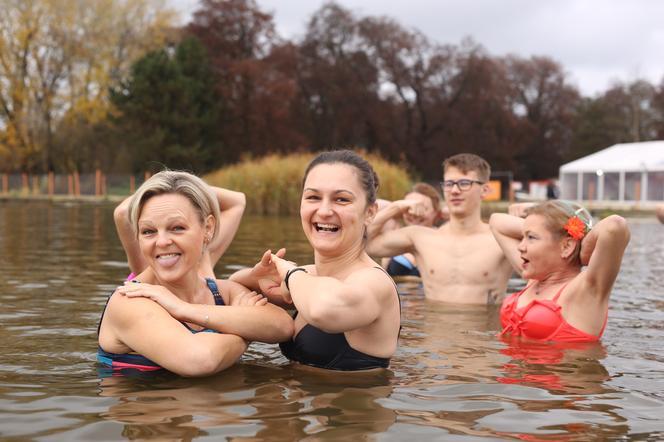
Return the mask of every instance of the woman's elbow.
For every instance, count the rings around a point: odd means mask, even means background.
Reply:
[[[294,322],[290,316],[284,311],[283,316],[279,314],[279,318],[273,322],[273,329],[272,336],[265,342],[270,343],[277,343],[286,341],[290,340],[293,336],[294,332]]]
[[[257,331],[253,336],[252,340],[254,340],[270,344],[283,342],[291,339],[294,333],[294,321],[286,311],[280,307],[270,305],[268,307],[274,309],[269,315],[262,318],[260,324],[260,331]],[[262,309],[267,307],[257,307]]]
[[[214,353],[208,348],[201,345],[196,345],[190,347],[185,355],[182,355],[179,366],[171,370],[177,374],[184,377],[199,377],[211,375],[218,371],[218,366]]]
[[[113,217],[116,224],[123,222],[128,221],[128,208],[124,201],[114,209],[113,213]]]
[[[342,317],[336,314],[335,310],[320,303],[310,308],[307,317],[307,322],[323,331],[327,333],[338,333],[348,331],[339,329],[339,326],[342,322]]]
[[[317,327],[319,327],[329,321],[331,315],[329,309],[324,306],[322,302],[319,302],[309,306],[307,318],[308,322]]]
[[[602,221],[605,225],[605,231],[610,235],[614,237],[619,238],[626,244],[629,242],[631,235],[630,231],[628,227],[627,222],[624,218],[618,215],[611,215]]]
[[[191,347],[182,366],[173,371],[184,377],[200,377],[212,375],[229,367],[235,363],[246,349],[246,344],[242,338],[232,335],[224,335],[229,338],[228,341],[222,350],[215,350],[205,345],[196,345]]]

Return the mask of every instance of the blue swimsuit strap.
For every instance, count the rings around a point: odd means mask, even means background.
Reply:
[[[404,255],[398,255],[391,258],[396,262],[400,264],[404,267],[410,270],[414,269],[415,265],[408,260]]]
[[[205,280],[207,285],[209,289],[212,293],[214,298],[215,304],[216,305],[225,305],[223,298],[222,298],[215,280],[211,278],[206,277]]]
[[[205,279],[206,283],[214,298],[215,304],[219,306],[224,306],[225,304],[221,295],[215,280],[211,278],[206,277]],[[209,332],[218,333],[218,331],[210,328],[205,328],[200,330],[196,330],[190,327],[187,323],[180,321],[187,329],[193,333],[205,332]]]

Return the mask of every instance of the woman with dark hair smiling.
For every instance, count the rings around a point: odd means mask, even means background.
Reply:
[[[525,210],[525,218],[496,213],[491,216],[490,226],[498,242],[515,269],[528,281],[525,289],[509,296],[504,300],[501,311],[502,333],[540,340],[574,342],[596,341],[600,339],[606,326],[610,293],[620,268],[622,257],[630,238],[630,233],[624,219],[616,214],[606,217],[594,226],[589,213],[577,204],[561,201],[548,201]]]
[[[308,166],[304,176],[300,213],[304,232],[314,250],[314,265],[300,266],[283,259],[283,250],[274,255],[267,251],[253,269],[245,269],[230,277],[246,286],[270,295],[272,299],[279,297],[285,305],[293,304],[297,310],[295,320],[295,333],[292,339],[280,344],[283,354],[291,360],[310,366],[336,370],[363,370],[388,367],[390,358],[396,350],[400,326],[400,306],[396,287],[390,277],[365,253],[366,231],[376,212],[376,195],[378,179],[369,163],[352,151],[342,150],[321,153]]]

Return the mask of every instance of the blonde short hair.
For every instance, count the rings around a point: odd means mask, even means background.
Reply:
[[[145,203],[152,197],[165,194],[178,194],[187,198],[191,203],[198,213],[202,225],[210,214],[214,217],[214,230],[210,241],[215,238],[219,230],[220,211],[217,199],[210,187],[200,178],[188,172],[165,170],[154,175],[143,183],[131,198],[129,206],[129,221],[136,234],[138,233],[138,220]]]

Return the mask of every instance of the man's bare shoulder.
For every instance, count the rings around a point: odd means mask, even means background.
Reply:
[[[411,225],[402,227],[397,231],[404,233],[410,237],[414,239],[420,237],[424,237],[429,236],[436,233],[437,229],[429,227],[422,226],[416,225]]]

